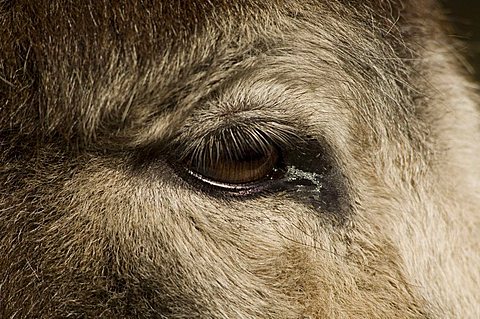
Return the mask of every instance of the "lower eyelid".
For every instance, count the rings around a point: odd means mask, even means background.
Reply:
[[[250,190],[256,186],[251,183],[247,184],[248,183],[240,184],[233,184],[225,183],[213,180],[206,177],[196,172],[189,169],[186,169],[187,173],[191,176],[206,184],[223,189],[229,191],[245,191]]]

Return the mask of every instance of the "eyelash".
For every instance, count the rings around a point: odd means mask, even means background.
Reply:
[[[181,161],[188,176],[203,184],[203,188],[208,187],[221,192],[240,195],[258,193],[263,190],[282,177],[285,171],[283,156],[284,150],[291,144],[295,136],[289,132],[288,134],[284,131],[276,132],[273,137],[255,127],[235,126],[224,128],[202,138],[188,153],[184,153]],[[236,182],[221,181],[221,173],[208,176],[209,171],[217,169],[232,173],[235,168],[239,170],[248,170],[246,180],[241,180],[241,173],[229,175],[237,178]],[[250,181],[248,177],[254,179]]]
[[[181,158],[184,162],[187,161],[205,162],[212,158],[212,154],[223,155],[227,158],[232,159],[241,159],[246,151],[260,152],[266,152],[274,146],[280,149],[293,146],[295,142],[300,140],[293,130],[282,126],[276,127],[264,126],[251,124],[249,125],[240,125],[230,126],[218,129],[192,142],[187,144],[187,146],[181,154]]]

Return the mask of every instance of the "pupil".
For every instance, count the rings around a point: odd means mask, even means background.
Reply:
[[[249,150],[242,152],[234,157],[234,160],[241,162],[252,162],[261,160],[266,158],[268,155],[262,152],[261,152],[254,150]]]
[[[271,147],[266,151],[252,149],[236,150],[233,152],[226,151],[220,154],[212,153],[196,163],[192,163],[191,167],[199,174],[212,181],[231,184],[239,184],[250,183],[262,180],[269,176],[274,169],[277,163],[278,155],[275,148]]]

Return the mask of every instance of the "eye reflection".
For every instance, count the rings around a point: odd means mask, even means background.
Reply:
[[[208,182],[224,184],[248,184],[258,182],[267,179],[273,175],[279,162],[279,152],[274,146],[268,146],[261,150],[251,149],[247,148],[240,152],[236,152],[235,156],[229,156],[225,154],[210,154],[200,161],[190,163],[189,168],[196,177]]]

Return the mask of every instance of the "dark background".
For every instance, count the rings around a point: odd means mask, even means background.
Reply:
[[[468,60],[473,67],[472,71],[476,77],[476,78],[480,80],[480,0],[442,0],[449,18],[453,23],[455,28],[453,33],[451,36],[456,37],[464,41],[465,46],[461,51],[467,56]]]

